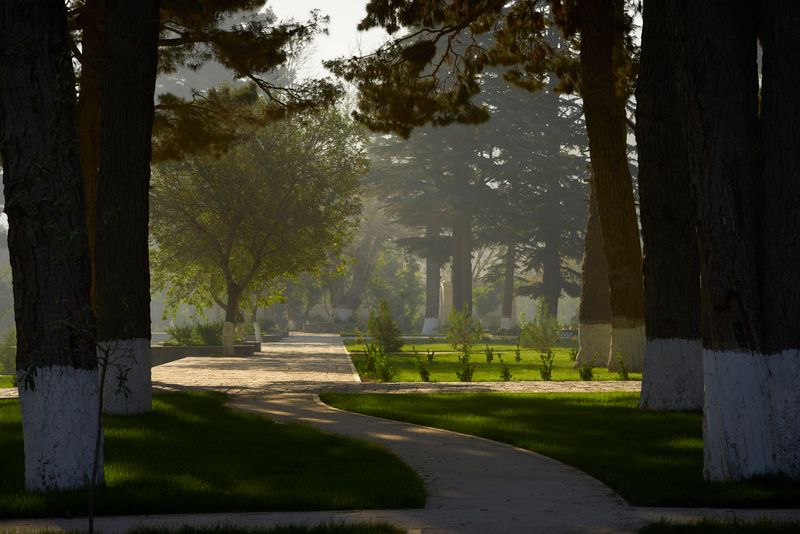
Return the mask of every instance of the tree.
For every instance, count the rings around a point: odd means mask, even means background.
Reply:
[[[630,92],[630,41],[626,33],[631,23],[625,15],[623,1],[584,0],[577,2],[548,2],[529,0],[510,4],[496,0],[476,2],[402,2],[371,0],[359,29],[381,26],[393,33],[404,27],[414,29],[366,57],[330,63],[333,71],[359,86],[359,108],[356,117],[375,130],[394,130],[406,136],[414,128],[427,123],[442,125],[453,122],[476,123],[489,118],[489,111],[472,99],[481,90],[477,78],[488,65],[510,67],[503,75],[508,82],[533,90],[542,88],[553,73],[560,77],[559,90],[578,89],[583,98],[593,171],[597,188],[599,219],[605,235],[604,252],[608,263],[614,350],[623,354],[628,369],[641,370],[644,346],[644,293],[641,275],[641,255],[631,179],[627,164],[625,103]],[[580,60],[578,66],[568,54],[561,54],[550,45],[546,28],[554,20],[571,41],[580,32]],[[495,43],[487,47],[475,37],[492,30]]]
[[[5,210],[9,219],[8,241],[13,275],[17,334],[17,362],[25,453],[25,486],[31,490],[59,490],[83,487],[91,477],[95,439],[99,422],[95,416],[99,403],[96,347],[93,316],[89,300],[91,276],[83,195],[83,182],[76,139],[74,77],[68,44],[65,6],[55,1],[4,1],[0,6],[0,120],[0,148],[4,169]],[[102,475],[102,453],[97,470]]]
[[[645,8],[657,14],[647,13],[648,23],[644,29],[643,42],[637,91],[644,98],[637,98],[637,141],[640,164],[638,174],[644,254],[645,319],[647,339],[640,406],[647,409],[676,410],[702,409],[703,403],[703,382],[700,301],[700,271],[696,237],[696,220],[690,185],[686,136],[675,134],[686,130],[686,117],[674,108],[681,98],[678,88],[669,79],[680,66],[680,50],[672,43],[673,37],[685,42],[681,27],[672,27],[672,20],[678,16],[673,10],[685,9],[674,2],[665,2],[660,5]]]
[[[800,478],[800,419],[796,418],[800,397],[800,333],[795,325],[800,321],[800,288],[796,271],[800,250],[792,244],[800,230],[796,207],[800,201],[800,163],[795,148],[800,139],[796,125],[800,117],[800,101],[796,95],[800,74],[793,63],[800,41],[796,29],[800,16],[800,6],[793,2],[739,3],[713,0],[685,10],[678,3],[646,4],[644,25],[654,27],[646,46],[678,46],[680,61],[665,79],[677,96],[672,109],[685,120],[686,156],[697,218],[701,282],[700,299],[703,320],[704,426],[704,477],[713,480],[736,479],[767,475]],[[640,165],[668,165],[669,150],[645,151]],[[661,106],[661,88],[648,83],[638,95],[649,105]],[[758,73],[757,43],[760,39],[763,49],[763,70]],[[646,137],[654,124],[643,123],[638,126]],[[676,15],[664,29],[666,10]]]
[[[353,229],[353,221],[359,210],[359,177],[367,168],[361,131],[335,109],[324,113],[307,114],[268,125],[221,157],[194,156],[184,161],[160,164],[154,179],[152,193],[152,235],[156,242],[153,267],[158,287],[168,286],[170,302],[185,301],[199,306],[217,303],[225,310],[224,346],[226,354],[233,354],[234,329],[243,304],[261,300],[271,294],[270,287],[278,278],[305,271],[319,270],[331,255],[341,251]]]

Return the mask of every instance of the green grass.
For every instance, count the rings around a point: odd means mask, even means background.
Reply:
[[[638,530],[640,534],[767,534],[795,534],[800,531],[800,523],[794,522],[776,522],[768,520],[764,520],[753,522],[748,522],[737,520],[718,520],[708,519],[689,524],[677,524],[666,522],[653,523]]]
[[[14,387],[12,383],[12,376],[8,375],[0,375],[0,388],[10,388]]]
[[[423,481],[395,456],[375,444],[323,433],[307,426],[276,423],[266,418],[229,409],[224,405],[226,398],[222,393],[195,393],[156,394],[152,414],[107,417],[105,429],[105,486],[98,491],[97,515],[288,510],[316,510],[419,507],[424,505],[425,493]],[[0,456],[2,463],[0,482],[0,517],[27,517],[85,515],[87,507],[86,492],[34,493],[23,491],[23,450],[18,400],[1,400],[0,405]]]
[[[476,435],[535,451],[581,469],[607,484],[632,504],[641,505],[692,506],[795,507],[800,500],[800,483],[773,479],[747,482],[712,483],[702,480],[702,417],[700,413],[650,412],[637,410],[638,394],[627,393],[557,394],[475,394],[401,395],[355,395],[329,394],[321,395],[324,401],[342,409]]]
[[[427,365],[432,382],[450,382],[457,381],[458,355],[448,343],[405,343],[400,352],[389,355],[389,362],[396,370],[395,382],[414,382],[420,380],[413,351],[416,349],[423,361],[427,362],[426,350],[436,351],[433,363]],[[489,343],[494,350],[493,364],[486,363],[485,350],[486,344],[482,343],[473,347],[471,362],[475,367],[473,381],[500,381],[500,365],[498,356],[502,356],[505,363],[510,366],[513,381],[542,380],[539,372],[541,365],[540,350],[521,348],[521,363],[515,361],[516,344],[500,343]],[[556,381],[576,381],[581,379],[570,358],[570,347],[556,346],[553,350],[555,358],[551,380]],[[366,381],[373,381],[377,378],[363,369],[366,360],[364,344],[353,341],[345,344],[362,379]],[[620,380],[619,375],[615,372],[610,372],[604,367],[595,367],[593,380]],[[641,373],[629,373],[630,380],[641,380]]]

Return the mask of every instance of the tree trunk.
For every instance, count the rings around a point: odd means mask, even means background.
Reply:
[[[225,308],[225,320],[223,326],[223,354],[227,356],[231,356],[235,355],[236,324],[239,319],[239,303],[241,296],[241,288],[232,281],[228,281],[227,286],[227,300]]]
[[[581,11],[581,46],[580,59],[583,99],[590,150],[592,171],[609,277],[610,298],[612,313],[612,349],[608,362],[610,370],[616,368],[615,354],[621,354],[629,371],[641,371],[644,357],[644,293],[642,275],[642,261],[637,220],[626,151],[627,132],[625,110],[626,95],[619,94],[614,56],[621,49],[624,36],[623,0],[584,0],[579,3]]]
[[[515,319],[512,315],[513,311],[514,287],[514,279],[516,267],[516,246],[513,244],[508,244],[505,259],[504,285],[501,321],[500,329],[506,331],[511,330],[516,326]]]
[[[640,403],[640,408],[660,410],[700,410],[703,405],[703,380],[700,311],[700,277],[696,235],[696,220],[689,176],[686,136],[675,134],[686,129],[678,88],[669,81],[682,59],[674,43],[685,41],[684,30],[679,27],[676,11],[684,8],[678,0],[646,4],[640,72],[637,83],[637,110],[636,131],[640,166],[638,176],[644,250],[645,315],[647,340]]]
[[[545,238],[545,249],[543,257],[542,282],[543,294],[544,301],[547,306],[548,314],[554,317],[558,317],[558,304],[563,282],[561,270],[561,261],[560,254],[561,236],[558,229],[549,229]]]
[[[110,413],[141,413],[151,410],[149,243],[148,232],[151,143],[159,29],[159,5],[157,0],[128,1],[124,0],[108,0],[108,17],[104,83],[102,93],[101,156],[98,186],[95,287],[99,350],[108,354],[108,365],[104,393],[104,408]]]
[[[438,332],[439,324],[439,309],[441,273],[441,265],[433,255],[429,253],[426,259],[426,291],[425,314],[421,335],[426,336],[433,335]],[[434,229],[429,226],[426,229],[426,236],[429,238],[438,237],[439,232],[438,228]]]
[[[49,491],[84,487],[91,477],[98,423],[99,397],[94,322],[89,299],[91,278],[75,115],[74,75],[67,40],[65,4],[41,0],[11,0],[0,3],[0,124],[6,210],[9,220],[8,243],[13,276],[17,343],[17,364],[25,453],[25,485],[30,490]],[[97,471],[102,478],[102,450]]]
[[[471,263],[472,255],[472,237],[471,216],[467,213],[459,213],[455,218],[452,229],[453,239],[452,281],[453,285],[453,307],[460,312],[472,313],[472,267]]]
[[[80,12],[82,38],[81,39],[81,67],[79,83],[80,89],[77,110],[77,123],[80,146],[80,158],[84,181],[84,191],[89,250],[92,268],[92,278],[91,301],[95,302],[95,267],[94,258],[96,245],[97,209],[97,181],[100,164],[100,144],[102,89],[104,74],[104,63],[103,56],[106,45],[106,0],[87,0]]]
[[[609,293],[608,274],[603,248],[603,237],[597,212],[597,204],[593,180],[590,184],[589,213],[584,244],[585,250],[582,268],[581,300],[579,314],[579,349],[576,360],[576,366],[587,364],[604,364],[608,361],[611,344],[611,327],[612,317]]]

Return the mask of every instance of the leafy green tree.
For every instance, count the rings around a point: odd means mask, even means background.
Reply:
[[[393,316],[397,318],[401,330],[407,332],[418,328],[420,324],[420,312],[423,302],[424,294],[420,282],[420,270],[416,258],[411,254],[400,249],[394,245],[388,245],[380,252],[366,292],[367,301],[372,307],[381,302],[387,302]]]
[[[461,310],[453,309],[448,317],[448,325],[447,340],[455,350],[468,357],[471,351],[472,345],[479,341],[482,333],[482,328],[479,321],[465,309]]]
[[[168,287],[169,304],[188,302],[201,308],[216,302],[224,309],[226,326],[225,351],[232,352],[234,324],[240,321],[240,310],[257,302],[266,304],[276,294],[274,285],[279,278],[306,271],[319,271],[331,255],[339,254],[353,231],[353,221],[359,210],[360,175],[366,171],[363,134],[359,128],[337,110],[307,114],[271,124],[257,131],[251,139],[234,147],[222,157],[196,155],[183,161],[162,163],[153,175],[151,233],[156,243],[153,253],[153,270],[157,288]]]
[[[371,310],[368,322],[368,332],[384,354],[398,351],[403,345],[399,328],[391,313],[388,302],[385,300],[380,301],[378,312]]]

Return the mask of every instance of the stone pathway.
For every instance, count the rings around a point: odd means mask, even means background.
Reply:
[[[321,335],[294,335],[282,343],[263,344],[263,353],[251,358],[188,358],[153,368],[154,386],[168,390],[199,388],[222,390],[231,393],[231,406],[266,415],[278,420],[300,421],[328,431],[378,442],[389,448],[425,478],[429,501],[424,509],[317,512],[165,515],[98,518],[97,527],[104,532],[122,532],[138,526],[211,526],[229,524],[251,527],[332,522],[363,522],[386,521],[411,532],[442,533],[546,532],[550,533],[635,532],[643,523],[668,518],[684,521],[701,517],[771,518],[800,521],[800,510],[758,511],[648,508],[632,507],[602,483],[580,471],[543,456],[511,446],[471,436],[340,411],[320,403],[317,391],[362,391],[390,393],[452,391],[638,391],[638,382],[503,383],[361,384],[338,337]],[[35,531],[47,528],[76,529],[85,527],[85,520],[46,519],[0,522],[0,529]]]

